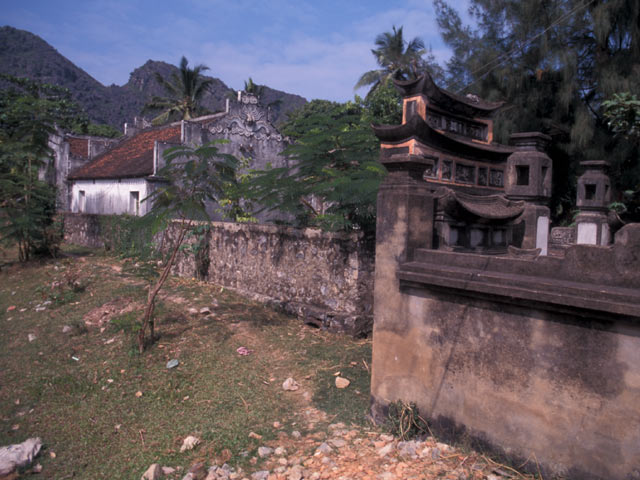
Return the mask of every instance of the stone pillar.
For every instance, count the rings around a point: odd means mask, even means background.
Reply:
[[[577,244],[601,245],[606,247],[610,242],[610,232],[607,220],[608,206],[611,200],[611,186],[609,177],[606,172],[609,166],[608,162],[602,160],[582,161],[580,165],[585,168],[585,172],[579,177],[577,187],[577,205],[579,213],[576,219],[577,229]]]
[[[433,163],[433,159],[422,156],[398,154],[385,158],[383,154],[381,160],[389,172],[378,192],[374,297],[374,339],[377,331],[383,337],[385,331],[404,330],[409,317],[403,313],[404,308],[397,275],[398,268],[401,263],[412,260],[416,248],[432,248],[433,238],[434,199],[431,190],[423,179],[424,168]],[[378,354],[380,350],[373,348],[372,392],[376,392],[376,385],[381,381],[375,372],[385,372],[384,368],[375,368],[376,363],[386,361]],[[374,405],[373,414],[378,414]]]
[[[514,133],[510,138],[511,143],[516,146],[516,151],[508,157],[505,182],[505,194],[511,200],[522,200],[526,202],[525,210],[519,220],[524,225],[524,231],[520,247],[526,249],[534,249],[539,248],[541,255],[547,255],[548,251],[550,210],[547,206],[551,195],[552,171],[552,160],[545,152],[547,146],[552,138],[539,132]]]

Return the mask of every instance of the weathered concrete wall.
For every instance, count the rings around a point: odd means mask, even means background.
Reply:
[[[376,409],[398,399],[415,402],[421,413],[430,419],[435,430],[449,438],[469,437],[476,445],[506,454],[519,465],[529,458],[528,469],[536,472],[535,458],[539,462],[545,478],[557,475],[573,478],[628,479],[638,475],[640,450],[640,327],[628,319],[604,320],[595,315],[578,317],[523,305],[509,304],[468,297],[459,291],[445,291],[425,286],[406,286],[398,310],[409,314],[383,320],[375,318],[372,391]]]
[[[542,257],[532,260],[430,250],[430,224],[419,216],[429,209],[430,194],[421,186],[417,163],[408,158],[402,168],[392,168],[379,192],[378,207],[372,381],[372,414],[381,419],[389,403],[398,400],[413,402],[439,433],[451,437],[467,437],[480,446],[506,454],[519,465],[529,459],[525,467],[536,472],[538,462],[545,478],[558,475],[579,479],[640,479],[640,274],[640,225],[628,226],[618,232],[614,247],[569,246],[564,258]]]
[[[184,276],[200,276],[209,281],[225,286],[266,301],[274,301],[291,313],[298,315],[308,322],[333,331],[345,331],[354,335],[366,334],[371,331],[372,313],[373,253],[358,234],[327,233],[317,229],[298,229],[282,226],[212,222],[210,232],[205,236],[201,248],[209,253],[204,262],[209,266],[197,265],[194,254],[182,254],[175,272]]]

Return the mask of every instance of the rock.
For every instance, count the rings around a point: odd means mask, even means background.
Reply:
[[[275,454],[276,455],[281,456],[285,454],[285,449],[282,447],[277,447],[274,452]]]
[[[342,439],[336,438],[332,438],[334,439],[330,439],[329,442],[330,444],[337,448],[341,448],[345,446],[346,445],[346,441]]]
[[[287,480],[301,480],[303,477],[303,470],[301,466],[297,465],[291,468],[288,475]]]
[[[316,450],[316,454],[329,454],[333,450],[327,443],[323,442]]]
[[[273,449],[265,446],[262,446],[258,448],[258,455],[260,458],[264,458],[269,456],[273,453]]]
[[[379,457],[383,457],[387,455],[392,451],[394,447],[393,443],[390,443],[388,444],[377,451],[377,453]]]
[[[192,307],[188,309],[188,313],[191,315],[197,315],[198,313],[198,309]]]
[[[36,437],[34,438],[30,438],[19,444],[15,444],[4,447],[0,447],[0,476],[8,475],[19,468],[25,467],[33,461],[33,458],[37,456],[42,446],[42,442],[40,438]]]
[[[282,387],[285,391],[295,391],[299,389],[299,384],[291,377],[289,377],[283,382]]]
[[[285,458],[283,457],[278,459],[278,463],[283,466],[286,466],[288,464],[288,460]]]
[[[386,471],[388,472],[386,472],[379,474],[377,478],[381,480],[394,480],[396,477],[394,473]]]
[[[301,438],[301,434],[300,432],[296,430],[291,432],[291,436],[295,439],[299,439]]]
[[[64,325],[62,329],[62,333],[65,334],[69,334],[73,332],[73,328],[72,327],[68,325]]]
[[[191,474],[193,479],[195,480],[199,480],[203,478],[204,478],[205,470],[205,464],[202,462],[197,462],[192,465],[189,469],[188,474]]]
[[[191,450],[200,443],[200,439],[194,436],[189,435],[185,438],[182,445],[180,449],[180,452],[185,452],[183,451]]]
[[[175,468],[163,466],[162,469],[162,473],[165,475],[169,475],[173,474],[176,470]]]
[[[454,449],[450,445],[438,442],[437,444],[436,442],[436,447],[441,450],[440,451],[444,453],[450,452]]]
[[[273,428],[278,429],[282,427],[280,426],[282,426],[280,422],[276,421],[274,422],[273,423]]]
[[[431,458],[432,448],[427,446],[417,454],[421,457],[420,458]]]
[[[204,307],[200,309],[199,313],[205,315],[211,314],[212,312],[209,307]]]
[[[42,465],[39,463],[37,463],[37,464],[33,466],[31,470],[33,474],[34,473],[41,473],[43,469]]]
[[[337,423],[330,424],[328,427],[328,429],[333,431],[334,430],[345,429],[346,427],[346,425],[345,424],[341,422],[337,422]]]
[[[268,477],[270,472],[267,470],[264,470],[255,472],[251,475],[251,479],[254,480],[267,480]]]
[[[350,381],[348,379],[338,376],[335,380],[335,386],[340,389],[344,389],[350,385]]]
[[[29,333],[28,336],[28,341],[31,342],[35,341],[37,337],[36,336],[36,335]]]
[[[248,434],[249,439],[250,438],[257,439],[257,440],[262,439],[262,435],[260,435],[252,431]]]
[[[417,449],[415,441],[403,441],[398,442],[397,447],[399,455],[407,457],[411,457],[417,455]]]
[[[433,448],[431,452],[431,458],[435,460],[439,459],[441,455],[441,452],[439,448]]]
[[[385,434],[381,434],[379,437],[379,439],[386,442],[390,442],[394,440],[394,437],[391,435]]]
[[[204,480],[217,480],[220,478],[217,473],[215,468],[213,467],[211,468],[210,468]]]
[[[153,463],[142,476],[140,480],[157,480],[161,478],[163,474],[163,470],[158,463]]]
[[[176,367],[179,365],[179,361],[176,359],[172,359],[167,362],[166,367],[167,369],[171,369]]]

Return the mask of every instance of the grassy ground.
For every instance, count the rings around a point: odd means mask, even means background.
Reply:
[[[135,332],[145,295],[145,282],[123,272],[120,262],[97,251],[66,248],[66,258],[20,264],[13,262],[10,251],[0,258],[0,445],[15,444],[35,435],[41,437],[46,448],[39,458],[44,470],[39,478],[138,478],[151,463],[187,467],[196,460],[226,460],[242,466],[258,447],[277,435],[272,423],[281,422],[285,431],[304,430],[301,412],[311,406],[327,412],[327,421],[366,423],[369,385],[370,341],[323,333],[214,285],[174,278],[169,280],[157,309],[159,340],[142,355],[136,353]],[[204,442],[192,452],[179,453],[182,438],[195,434]],[[215,298],[219,305],[212,316],[190,315],[188,309],[210,306]],[[282,382],[291,375],[302,385],[298,392],[283,392]],[[348,389],[336,390],[334,382],[336,372],[352,381]],[[170,370],[165,367],[169,359],[179,359],[179,367]],[[235,351],[241,345],[253,351],[244,357]],[[248,436],[252,431],[263,436],[260,442]],[[62,333],[64,325],[71,327],[71,333]]]

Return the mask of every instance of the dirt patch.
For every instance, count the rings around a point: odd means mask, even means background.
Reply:
[[[113,317],[144,308],[140,303],[135,302],[130,299],[119,297],[104,304],[88,312],[83,318],[85,325],[92,327],[100,327],[109,322]]]

